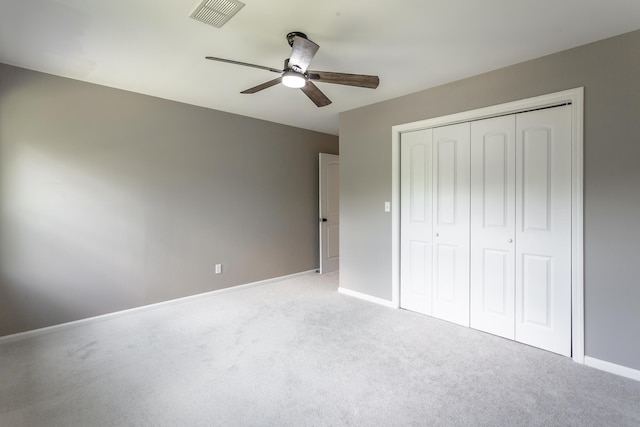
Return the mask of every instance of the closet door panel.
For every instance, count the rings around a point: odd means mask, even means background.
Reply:
[[[571,105],[518,114],[516,118],[516,154],[517,162],[516,185],[516,340],[531,345],[568,356],[571,354]]]
[[[476,121],[471,123],[471,187],[470,308],[470,324],[473,328],[511,339],[515,339],[515,244],[514,240],[515,228],[515,115],[506,116]]]
[[[433,210],[434,214],[433,235],[433,316],[469,327],[469,185],[470,123],[463,123],[433,129]]]
[[[432,129],[403,133],[401,139],[401,261],[400,307],[428,315],[432,315],[432,244],[432,166]]]

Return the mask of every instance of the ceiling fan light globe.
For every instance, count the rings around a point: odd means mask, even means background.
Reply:
[[[306,78],[300,73],[290,70],[284,73],[282,77],[282,84],[287,87],[292,88],[303,88],[306,84]]]

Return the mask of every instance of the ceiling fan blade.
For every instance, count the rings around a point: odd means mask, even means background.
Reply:
[[[333,102],[328,98],[321,92],[319,88],[310,81],[307,81],[306,85],[303,87],[301,89],[309,99],[311,99],[317,107],[321,107],[326,106]]]
[[[266,89],[275,85],[281,83],[282,78],[280,77],[273,80],[269,81],[248,89],[241,92],[243,94],[252,94],[262,90]]]
[[[216,61],[228,63],[232,64],[246,66],[261,69],[277,73],[282,73],[283,70],[273,68],[259,65],[232,60],[214,57],[208,56],[207,55],[206,59]]]
[[[289,59],[289,65],[292,66],[294,65],[300,68],[302,73],[306,72],[308,67],[319,48],[319,46],[313,42],[303,37],[295,36],[293,42],[291,55]]]
[[[374,89],[378,87],[379,83],[379,77],[370,75],[352,74],[331,72],[319,71],[308,71],[308,78],[317,82],[337,84],[368,88]]]

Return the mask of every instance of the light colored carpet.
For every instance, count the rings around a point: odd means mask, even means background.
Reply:
[[[0,425],[4,427],[23,426],[379,426],[487,425],[496,426],[640,426],[640,383],[577,364],[569,359],[466,328],[402,310],[389,309],[337,293],[338,274],[322,275],[311,274],[259,287],[220,294],[188,302],[104,320],[0,345]]]

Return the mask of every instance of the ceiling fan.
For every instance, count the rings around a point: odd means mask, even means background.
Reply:
[[[232,60],[208,56],[206,59],[261,69],[280,74],[278,78],[269,81],[243,91],[242,94],[252,94],[280,83],[288,87],[301,89],[304,94],[318,107],[322,107],[331,104],[331,100],[324,95],[313,82],[338,84],[375,89],[379,84],[379,76],[307,70],[320,46],[308,39],[304,33],[298,32],[289,32],[286,37],[289,44],[292,48],[291,56],[284,61],[284,70]]]

